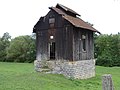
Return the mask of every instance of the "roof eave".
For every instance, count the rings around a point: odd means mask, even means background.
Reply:
[[[90,29],[82,27],[81,25],[81,27],[71,24],[77,28],[82,28],[88,30],[95,32],[100,33],[98,30],[94,29]]]

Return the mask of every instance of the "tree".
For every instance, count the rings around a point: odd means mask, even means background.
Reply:
[[[35,38],[34,40],[33,36],[25,35],[27,36],[20,36],[15,38],[11,40],[10,46],[7,50],[7,57],[8,61],[23,62],[32,62],[35,58]]]
[[[11,37],[7,31],[6,33],[4,33],[1,39],[3,41],[8,41],[12,38]]]
[[[112,35],[102,35],[98,36],[95,40],[95,49],[96,55],[95,55],[97,58],[97,65],[108,66],[120,66],[120,34],[119,33],[115,35],[110,34]]]
[[[6,59],[6,54],[7,56],[6,49],[9,47],[10,43],[11,37],[7,31],[6,33],[4,33],[2,37],[0,39],[0,61],[5,61]]]

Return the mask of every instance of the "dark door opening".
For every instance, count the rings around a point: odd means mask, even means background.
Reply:
[[[55,57],[55,42],[51,42],[50,45],[50,59],[53,59],[54,61]]]

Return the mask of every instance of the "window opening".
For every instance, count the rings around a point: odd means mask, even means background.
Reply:
[[[85,51],[86,51],[86,35],[82,35],[82,50]]]
[[[51,24],[55,23],[55,18],[49,18],[49,24]]]
[[[49,22],[50,28],[54,28],[55,22],[55,18],[49,18]]]

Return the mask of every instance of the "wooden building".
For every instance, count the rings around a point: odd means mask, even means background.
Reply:
[[[57,60],[62,61],[68,62],[77,61],[90,60],[94,59],[94,46],[93,33],[98,31],[92,27],[93,26],[89,24],[81,19],[79,14],[67,7],[60,4],[57,4],[56,7],[51,7],[49,8],[50,10],[45,17],[40,17],[39,21],[36,24],[33,29],[33,32],[36,33],[36,44],[37,48],[36,59],[38,61],[48,60],[59,61]]]

